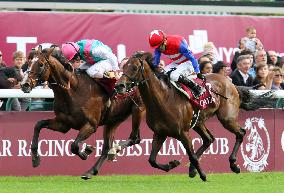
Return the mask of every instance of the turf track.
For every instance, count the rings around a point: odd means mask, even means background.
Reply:
[[[284,193],[284,172],[279,173],[254,173],[232,174],[211,174],[207,175],[208,182],[202,182],[199,178],[191,179],[184,175],[175,175],[143,176],[134,175],[132,176],[120,176],[116,175],[112,176],[96,176],[92,179],[88,181],[81,180],[80,177],[62,176],[48,176],[20,177],[5,177],[7,176],[0,177],[0,193],[85,193],[89,192],[92,193],[96,192],[101,193],[200,193],[261,193]]]

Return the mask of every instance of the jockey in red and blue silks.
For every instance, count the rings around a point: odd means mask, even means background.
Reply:
[[[82,61],[86,62],[79,67],[81,69],[87,69],[86,71],[89,76],[93,78],[102,78],[107,72],[111,71],[115,71],[119,70],[117,57],[114,55],[110,47],[109,47],[98,40],[92,39],[93,40],[86,39],[75,42],[69,42],[65,44],[62,45],[62,51],[64,56],[72,63],[72,60],[84,60]]]
[[[155,30],[150,33],[149,38],[149,43],[151,47],[155,49],[154,67],[158,67],[160,61],[161,53],[165,54],[168,58],[172,60],[172,62],[164,68],[165,72],[175,69],[175,70],[171,72],[170,77],[171,80],[180,82],[191,88],[195,97],[199,98],[201,94],[203,94],[204,90],[205,89],[201,87],[192,80],[193,74],[197,74],[197,78],[203,78],[202,74],[200,74],[199,66],[197,61],[190,50],[188,45],[186,41],[183,37],[176,35],[166,35],[163,31],[159,30]]]

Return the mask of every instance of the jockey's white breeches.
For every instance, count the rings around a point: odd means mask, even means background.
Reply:
[[[117,59],[113,54],[114,57],[111,57],[105,60],[102,60],[92,65],[86,63],[81,65],[79,68],[82,69],[87,69],[86,71],[89,76],[93,78],[103,78],[104,73],[110,71],[115,71],[119,70]]]
[[[179,64],[177,64],[173,62],[166,66],[164,69],[167,72],[171,70],[172,68],[176,68],[176,70],[172,71],[170,75],[170,79],[174,81],[178,81],[178,80],[181,74],[182,75],[188,78],[191,78],[191,75],[194,71],[194,69],[190,61],[186,61],[186,62]]]

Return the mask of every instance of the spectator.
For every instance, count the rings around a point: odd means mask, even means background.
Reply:
[[[274,73],[272,85],[271,89],[274,90],[282,90],[284,89],[283,78],[283,73],[282,69],[278,67],[274,67],[274,69],[272,70]]]
[[[213,70],[212,72],[215,73],[222,75],[226,77],[231,81],[232,81],[230,77],[228,77],[229,68],[227,66],[223,61],[218,61],[215,65],[214,63]]]
[[[249,56],[245,55],[241,56],[239,56],[237,62],[237,69],[233,71],[231,75],[232,83],[238,86],[245,86],[249,87],[253,86],[253,78],[252,76],[248,74],[248,72],[251,66],[251,61]]]
[[[234,71],[237,67],[237,62],[236,62],[238,57],[242,55],[248,55],[250,56],[252,65],[253,65],[254,60],[254,56],[252,52],[250,50],[246,49],[242,49],[242,50],[235,52],[235,54],[232,61],[231,66],[232,71]]]
[[[32,61],[35,57],[36,53],[36,51],[37,50],[33,49],[29,52],[27,60],[22,66],[23,67],[21,67],[23,72],[26,72],[28,70],[32,63]]]
[[[205,55],[202,55],[198,60],[198,62],[199,64],[205,61],[208,61],[209,63],[210,59]]]
[[[3,60],[3,54],[0,49],[0,69],[2,67],[6,67],[6,64]]]
[[[278,54],[274,51],[271,50],[267,52],[267,53],[272,65],[275,66],[276,66],[277,60],[278,60],[277,55]]]
[[[13,67],[17,72],[22,80],[24,74],[22,70],[22,67],[25,62],[25,57],[24,53],[20,51],[17,51],[13,53],[13,61],[14,67]],[[11,101],[11,110],[14,111],[23,111],[27,110],[28,107],[31,100],[30,98],[12,98]],[[18,83],[12,88],[16,89],[20,89],[20,83]]]
[[[256,76],[256,68],[258,65],[258,64],[262,63],[266,63],[267,65],[267,55],[265,51],[263,50],[259,50],[261,51],[256,51],[255,54],[255,63],[249,71],[249,73],[254,79]]]
[[[244,42],[245,48],[250,50],[254,53],[258,50],[263,50],[263,45],[260,40],[256,37],[256,31],[255,27],[254,27],[251,26],[246,29],[246,37],[242,38]]]
[[[270,90],[272,85],[272,81],[273,79],[274,73],[273,71],[269,71],[269,67],[268,64],[264,63],[259,63],[256,68],[256,76],[253,82],[253,86],[254,86],[259,90]]]
[[[200,72],[203,74],[207,74],[212,73],[212,70],[213,66],[211,62],[212,61],[205,61],[199,64]]]
[[[218,59],[219,61],[219,56],[216,48],[213,42],[207,42],[204,46],[202,55],[205,56],[207,56],[210,60],[212,63],[213,64],[217,63]]]

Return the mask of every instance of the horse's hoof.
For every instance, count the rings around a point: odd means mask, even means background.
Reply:
[[[189,170],[189,176],[190,178],[194,178],[196,176],[197,172],[194,166],[192,165],[190,165]]]
[[[86,146],[85,151],[84,149],[84,153],[85,153],[89,156],[94,150],[95,148],[92,146]]]
[[[200,178],[203,180],[201,181],[205,181],[203,182],[207,181],[206,176],[207,175],[204,174],[200,175]]]
[[[87,180],[91,179],[92,178],[92,174],[88,172],[87,172],[82,175],[81,176],[82,179]]]
[[[114,161],[116,158],[116,154],[108,154],[107,157],[108,161]]]
[[[171,161],[169,163],[170,169],[172,169],[180,165],[181,164],[180,161],[176,160]]]
[[[239,172],[240,174],[240,169],[239,165],[233,164],[231,164],[230,167],[233,172],[238,174]]]
[[[80,154],[79,152],[79,157],[83,160],[87,160],[88,156],[85,152],[81,152]]]
[[[40,156],[38,155],[32,155],[32,164],[34,168],[39,166],[40,164]]]

